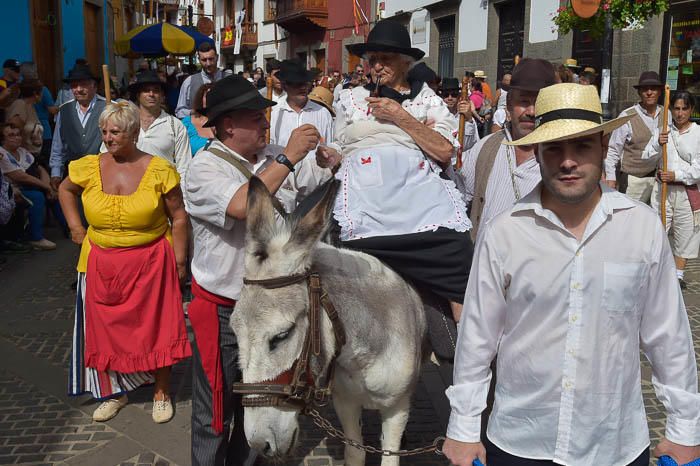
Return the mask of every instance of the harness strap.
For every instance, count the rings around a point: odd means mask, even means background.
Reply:
[[[310,314],[309,318],[311,339],[311,349],[315,356],[319,356],[321,351],[320,320],[320,309],[321,305],[320,296],[322,290],[319,275],[315,273],[312,273],[309,278],[309,282],[308,286],[309,290],[310,310]]]
[[[244,278],[244,284],[260,285],[267,289],[274,289],[281,288],[304,281],[309,277],[310,273],[308,272],[304,272],[298,274],[287,276],[264,279],[250,279]]]

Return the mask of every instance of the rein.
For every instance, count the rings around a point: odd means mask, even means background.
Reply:
[[[301,353],[289,369],[283,372],[273,379],[255,383],[233,383],[233,392],[243,396],[242,403],[244,407],[275,407],[286,406],[306,411],[310,404],[321,406],[326,404],[330,395],[335,361],[346,341],[345,330],[337,312],[328,295],[322,287],[320,275],[315,272],[308,271],[303,273],[287,276],[264,279],[244,279],[244,284],[260,286],[267,289],[279,289],[306,281],[310,303],[308,313],[309,328],[305,336]],[[311,370],[311,357],[318,357],[321,353],[321,309],[322,307],[331,322],[335,338],[335,349],[323,385],[318,386]]]

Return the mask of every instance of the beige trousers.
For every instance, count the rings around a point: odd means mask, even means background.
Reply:
[[[626,191],[626,195],[631,198],[647,204],[650,203],[651,196],[655,183],[655,177],[648,177],[640,178],[632,175],[628,175],[628,186]]]
[[[695,220],[686,192],[685,187],[680,185],[668,185],[668,190],[666,202],[666,229],[669,234],[670,243],[674,256],[689,259],[697,258],[700,247],[700,227]],[[651,200],[652,206],[657,212],[661,211],[660,207],[661,191],[661,183],[657,182],[654,186]]]

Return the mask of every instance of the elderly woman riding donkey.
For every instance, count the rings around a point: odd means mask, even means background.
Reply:
[[[246,252],[246,280],[230,322],[238,339],[243,382],[234,389],[244,395],[246,435],[251,446],[269,457],[283,458],[292,448],[298,436],[298,415],[314,402],[323,402],[330,391],[346,437],[360,443],[362,408],[378,409],[382,417],[382,449],[398,451],[409,414],[410,402],[425,357],[428,325],[419,291],[438,296],[453,309],[439,316],[453,326],[459,317],[472,255],[469,221],[462,196],[445,172],[457,147],[455,123],[443,101],[424,82],[408,80],[408,70],[424,53],[411,47],[407,29],[393,21],[379,21],[365,43],[348,47],[351,52],[369,59],[379,82],[341,92],[335,130],[338,144],[331,143],[318,147],[317,164],[336,170],[336,182],[327,186],[322,198],[304,216],[305,204],[281,221],[264,183],[251,178],[248,190]],[[319,242],[331,226],[333,217],[340,228],[341,249]],[[364,451],[347,445],[344,456],[348,466],[364,464]],[[381,465],[398,465],[398,457],[384,457]]]

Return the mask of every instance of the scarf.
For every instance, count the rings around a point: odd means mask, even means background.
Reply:
[[[202,366],[212,391],[212,427],[218,435],[223,434],[223,370],[220,345],[219,324],[217,305],[230,307],[235,305],[236,301],[212,293],[199,286],[193,276],[191,288],[194,298],[188,307],[188,315],[194,332]]]

